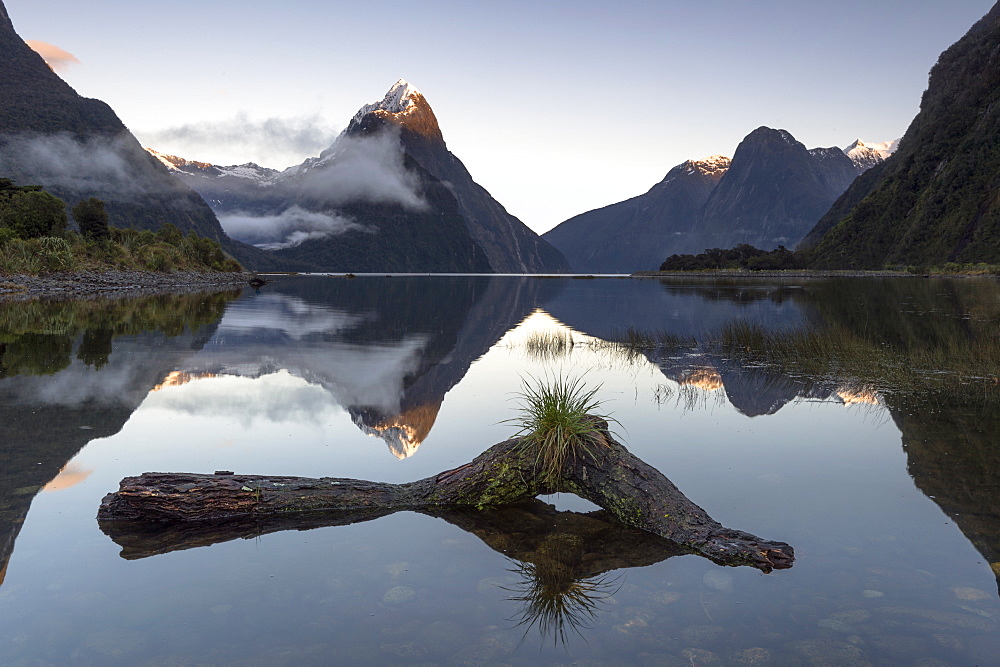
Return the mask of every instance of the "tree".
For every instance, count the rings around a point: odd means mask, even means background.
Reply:
[[[106,211],[104,201],[97,198],[92,197],[79,202],[72,208],[72,214],[78,225],[81,233],[85,238],[97,241],[107,239],[109,235],[108,215]]]
[[[65,231],[68,220],[65,202],[46,192],[27,186],[22,188],[4,189],[0,193],[0,227],[7,227],[13,230],[20,238],[27,239],[58,235]]]

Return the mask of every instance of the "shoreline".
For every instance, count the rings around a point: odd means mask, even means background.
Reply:
[[[147,294],[194,291],[216,288],[221,289],[246,287],[254,274],[247,272],[231,273],[183,272],[160,273],[144,271],[115,270],[111,271],[89,271],[58,273],[34,276],[28,275],[0,275],[0,300],[42,297],[78,297]]]
[[[43,275],[0,274],[0,301],[48,297],[87,297],[171,293],[242,288],[247,286],[258,274],[252,272],[222,273],[189,271],[165,273],[131,270],[63,272]],[[540,278],[562,278],[573,279],[596,278],[702,278],[707,279],[844,278],[999,278],[991,274],[952,274],[940,273],[920,274],[896,271],[852,270],[797,270],[775,271],[723,270],[705,270],[701,271],[642,271],[629,274],[536,274]],[[259,273],[263,279],[297,275],[312,275],[299,273]],[[432,275],[436,274],[389,274],[384,275]],[[517,274],[530,277],[535,274]],[[501,274],[474,274],[479,275],[505,275]]]
[[[876,270],[816,270],[802,269],[780,270],[759,270],[753,271],[745,269],[737,270],[720,269],[714,270],[677,271],[641,271],[631,274],[632,277],[643,278],[674,277],[737,278],[837,278],[841,277],[852,278],[997,278],[997,275],[988,273],[977,274],[967,273],[912,273],[904,271]]]

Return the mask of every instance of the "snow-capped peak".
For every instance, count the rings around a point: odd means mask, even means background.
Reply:
[[[842,150],[860,169],[868,169],[883,161],[895,152],[899,144],[899,140],[895,140],[878,143],[867,143],[859,138],[849,146]]]
[[[873,151],[884,159],[888,157],[895,152],[898,147],[899,140],[894,140],[877,143],[867,143],[859,138],[843,150],[849,157],[853,157],[854,155]]]
[[[390,114],[408,114],[416,109],[416,96],[420,95],[419,91],[404,79],[401,78],[392,86],[381,101],[365,105],[354,116],[352,123],[360,121],[365,115],[377,111],[383,111]]]

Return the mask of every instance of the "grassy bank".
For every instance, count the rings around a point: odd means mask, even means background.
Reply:
[[[193,232],[185,236],[173,225],[168,225],[157,232],[110,228],[108,237],[99,240],[89,239],[74,231],[67,231],[58,236],[49,236],[29,239],[9,238],[0,241],[0,274],[36,275],[56,272],[130,270],[162,272],[180,271],[201,272],[238,272],[243,270],[237,261],[227,255],[216,241],[198,236]]]

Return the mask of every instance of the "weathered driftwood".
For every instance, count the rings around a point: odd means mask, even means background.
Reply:
[[[794,558],[792,548],[786,543],[767,541],[753,535],[723,527],[678,490],[665,476],[630,453],[608,434],[605,423],[601,445],[568,457],[556,479],[542,473],[535,455],[516,438],[494,445],[466,465],[414,482],[394,484],[339,478],[309,478],[224,474],[150,473],[123,479],[119,491],[105,496],[98,514],[99,521],[213,521],[286,514],[292,512],[346,512],[344,523],[352,522],[351,515],[381,515],[405,509],[435,514],[437,509],[464,507],[482,509],[502,506],[542,494],[561,492],[573,493],[599,505],[621,523],[641,529],[690,548],[720,563],[753,566],[765,572],[791,567]]]

